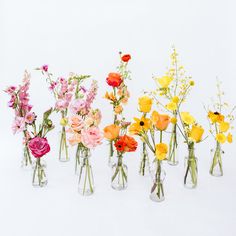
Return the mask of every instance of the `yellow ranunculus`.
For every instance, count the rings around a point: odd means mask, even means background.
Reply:
[[[139,106],[139,110],[142,112],[146,113],[150,112],[150,109],[151,111],[153,101],[150,97],[146,96],[143,96],[139,98],[138,102]]]
[[[160,144],[156,144],[155,149],[156,147],[155,155],[156,153],[156,158],[159,160],[165,160],[168,152],[168,146],[164,143],[158,143]]]
[[[68,119],[66,118],[62,118],[60,121],[60,125],[65,126],[68,124]]]
[[[166,107],[167,109],[171,111],[175,111],[177,108],[177,104],[173,102],[171,102],[167,104]]]
[[[170,121],[172,124],[176,124],[177,122],[177,118],[176,117],[172,117]]]
[[[172,102],[178,104],[179,100],[179,97],[178,96],[174,96],[172,99]]]
[[[233,138],[231,133],[230,132],[227,136],[227,139],[228,143],[232,143],[233,142]]]
[[[190,125],[194,124],[195,120],[195,118],[188,112],[181,112],[181,118],[182,120],[185,124]]]
[[[168,76],[164,76],[162,77],[157,79],[157,80],[159,84],[162,88],[168,88],[168,87],[172,81],[173,79],[173,78]]]
[[[222,144],[225,143],[226,139],[226,136],[224,134],[220,133],[219,132],[216,136],[216,140],[220,143]]]
[[[204,130],[201,126],[193,125],[191,130],[189,134],[189,138],[190,138],[194,141],[198,143],[199,142],[202,140],[202,135],[203,137]]]
[[[230,128],[230,124],[227,122],[223,122],[225,121],[221,122],[219,128],[221,133],[222,132],[227,132],[229,129]]]

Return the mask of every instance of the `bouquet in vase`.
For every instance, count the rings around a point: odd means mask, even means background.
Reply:
[[[222,92],[220,87],[221,83],[219,81],[217,84],[217,98],[218,98],[216,102],[213,101],[213,109],[207,108],[205,108],[207,112],[207,116],[209,123],[210,129],[210,133],[214,139],[216,143],[216,144],[215,148],[211,150],[211,151],[213,155],[212,162],[210,168],[210,174],[214,176],[223,176],[222,154],[224,154],[224,151],[222,149],[223,144],[227,142],[232,144],[233,138],[231,131],[233,128],[232,124],[235,118],[233,114],[233,113],[236,108],[236,105],[227,115],[227,110],[229,107],[228,103],[224,102],[223,100],[224,92]]]

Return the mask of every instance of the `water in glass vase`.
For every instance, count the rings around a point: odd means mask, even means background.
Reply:
[[[42,161],[41,160],[39,157],[35,162],[34,164],[33,173],[32,185],[35,187],[43,187],[47,185],[48,181],[46,175],[46,164]]]
[[[32,168],[32,162],[30,152],[27,145],[24,145],[23,152],[23,157],[21,163],[21,168],[24,170],[31,170]]]
[[[178,148],[178,141],[177,143],[178,138],[177,129],[177,125],[175,124],[173,124],[173,128],[171,134],[169,146],[168,163],[169,164],[174,166],[178,164],[178,151],[177,146]]]
[[[141,160],[140,164],[139,173],[141,176],[146,176],[150,174],[150,166],[148,154],[146,145],[143,141],[143,146],[141,156]]]
[[[88,196],[93,194],[94,192],[94,180],[93,175],[92,168],[89,162],[89,157],[85,157],[81,158],[81,163],[79,168],[80,168],[79,174],[79,178],[78,189],[79,193],[85,196]]]
[[[65,127],[63,126],[61,131],[59,135],[60,137],[59,152],[59,161],[64,162],[70,161],[69,160],[69,158],[68,147],[66,133]]]
[[[217,142],[216,148],[211,150],[212,156],[213,156],[211,165],[210,170],[211,171],[209,171],[212,176],[214,176],[218,177],[223,176],[223,171],[222,160],[222,156],[224,153],[224,151],[222,151],[221,146],[219,142]]]

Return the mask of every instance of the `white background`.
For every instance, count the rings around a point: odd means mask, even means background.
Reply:
[[[151,75],[162,75],[167,67],[172,44],[177,47],[183,65],[197,83],[186,107],[208,130],[202,103],[207,104],[215,93],[215,83],[217,75],[223,82],[223,88],[227,95],[226,99],[231,103],[236,102],[235,88],[236,84],[235,55],[236,51],[235,16],[235,1],[206,0],[190,1],[185,0],[173,1],[131,1],[126,0],[112,1],[84,1],[74,0],[60,1],[0,0],[0,65],[1,73],[0,86],[2,91],[7,85],[20,84],[24,69],[32,71],[31,100],[34,106],[34,110],[39,115],[54,102],[43,79],[32,69],[43,64],[49,64],[49,68],[57,76],[66,76],[72,71],[81,74],[91,74],[93,78],[98,80],[100,88],[96,104],[103,112],[103,126],[111,121],[110,106],[102,97],[108,87],[105,82],[106,75],[115,69],[118,63],[118,52],[130,53],[132,57],[130,64],[133,80],[129,82],[132,97],[126,108],[127,118],[137,114],[136,107],[137,99],[143,89],[151,89],[154,85]],[[180,164],[176,167],[164,166],[167,173],[165,184],[166,201],[159,203],[152,202],[149,198],[151,179],[138,176],[140,149],[136,154],[126,155],[125,160],[129,168],[129,186],[126,191],[116,192],[110,188],[110,171],[106,164],[108,151],[107,142],[93,152],[92,159],[96,184],[96,193],[90,197],[82,197],[77,192],[77,178],[73,175],[74,153],[72,149],[71,163],[59,163],[57,155],[58,128],[48,136],[53,150],[45,158],[48,164],[49,185],[44,189],[36,189],[31,186],[31,177],[29,172],[25,172],[20,169],[21,147],[21,135],[13,136],[11,132],[13,113],[6,105],[9,97],[1,92],[0,97],[0,158],[0,235],[5,236],[92,235],[158,235],[163,236],[167,235],[236,236],[236,187],[236,156],[235,145],[225,145],[224,167],[225,175],[221,178],[211,177],[208,173],[210,161],[210,149],[214,146],[211,138],[197,147],[197,154],[199,161],[199,187],[194,190],[188,190],[183,187],[183,161],[185,153],[185,145],[180,146]],[[54,121],[58,122],[59,116],[54,114]]]

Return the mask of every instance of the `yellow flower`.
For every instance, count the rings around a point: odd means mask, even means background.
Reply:
[[[171,111],[175,111],[177,108],[177,104],[173,102],[171,102],[167,104],[166,107],[167,109]]]
[[[194,86],[195,84],[196,83],[192,80],[189,82],[190,86]]]
[[[178,123],[177,122],[177,118],[176,117],[172,117],[171,119],[171,123],[174,124]]]
[[[68,124],[68,119],[66,118],[62,118],[60,121],[60,125],[65,126]]]
[[[168,146],[164,143],[158,143],[160,144],[156,144],[155,149],[156,147],[155,155],[156,153],[156,158],[159,160],[165,160],[168,152]]]
[[[174,96],[172,99],[172,102],[178,104],[179,100],[179,97],[178,96]]]
[[[224,134],[220,133],[219,132],[216,136],[216,140],[220,143],[222,144],[225,143],[226,139],[226,136]]]
[[[227,132],[230,127],[230,126],[228,122],[223,122],[225,121],[221,122],[219,128],[221,133],[222,132]]]
[[[227,139],[228,143],[232,143],[233,139],[232,134],[230,132],[227,136]]]
[[[198,143],[199,142],[202,140],[202,135],[203,137],[204,130],[201,126],[193,125],[191,130],[189,134],[189,137],[194,141]]]
[[[138,102],[139,106],[139,110],[142,112],[146,113],[150,112],[150,109],[151,111],[153,101],[150,97],[146,96],[143,96],[139,98]]]
[[[224,116],[222,115],[218,112],[214,112],[214,113],[210,111],[208,113],[208,118],[212,121],[210,122],[214,123],[218,122],[219,123],[224,121]]]
[[[195,118],[188,112],[181,112],[181,118],[182,120],[185,124],[190,125],[194,124],[195,120]]]
[[[164,76],[162,77],[157,79],[158,82],[162,88],[168,88],[169,85],[172,81],[174,79],[168,76]]]
[[[129,132],[132,134],[138,134],[143,131],[148,131],[148,130],[150,127],[150,119],[143,117],[140,118],[142,119],[134,118],[135,122],[136,123],[132,123],[129,128]]]

